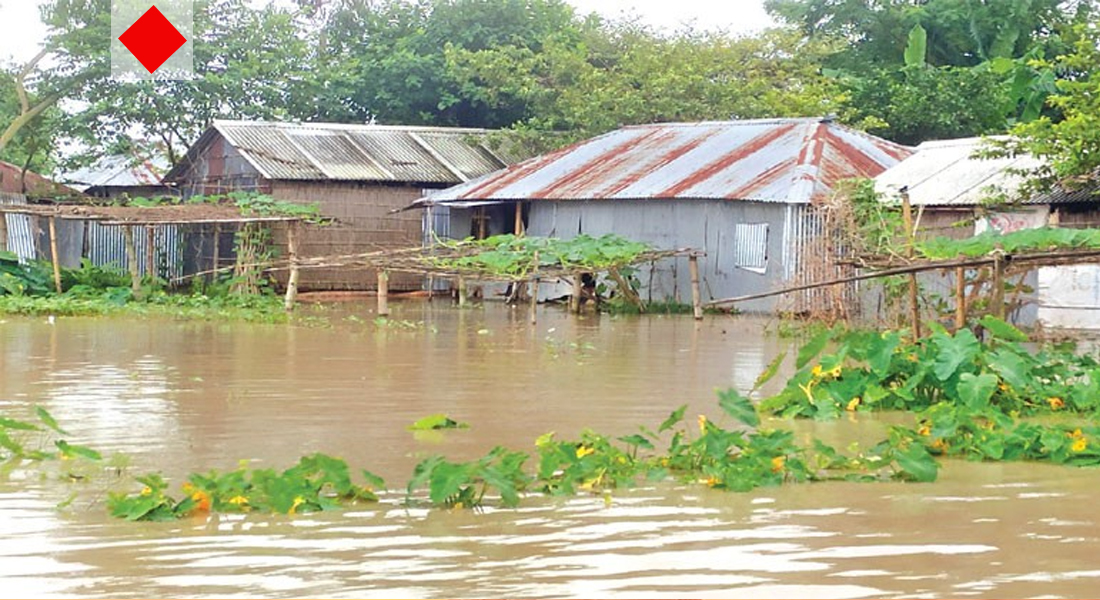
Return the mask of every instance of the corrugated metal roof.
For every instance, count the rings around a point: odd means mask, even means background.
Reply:
[[[213,125],[191,149],[184,160],[165,176],[165,181],[179,181],[215,135],[219,134],[268,180],[322,180],[454,184],[487,174],[506,166],[508,160],[496,154],[485,144],[488,130],[475,129],[312,123],[301,124],[269,122],[215,121]]]
[[[30,171],[24,172],[22,167],[0,160],[0,192],[15,194],[24,194],[32,198],[37,197],[77,196],[81,195],[77,190],[55,182],[37,173]]]
[[[144,160],[135,160],[125,156],[108,156],[90,166],[61,175],[60,180],[82,191],[97,187],[120,187],[155,186],[160,184],[162,174],[170,167],[165,159],[159,158]]]
[[[735,199],[774,202],[808,203],[828,196],[837,182],[849,177],[872,177],[910,155],[911,149],[840,126],[826,119],[777,119],[769,120],[659,124],[626,127],[546,155],[531,159],[480,179],[433,194],[423,202],[607,199]]]
[[[907,186],[911,203],[916,206],[977,206],[992,197],[1006,195],[1012,200],[1026,179],[1026,172],[1042,165],[1041,161],[1029,155],[1001,158],[983,158],[975,155],[983,148],[984,138],[964,138],[960,139],[925,142],[918,146],[914,155],[876,177],[875,183],[877,191],[890,197],[898,197],[902,188]],[[1088,191],[1073,192],[1057,191],[1050,194],[1021,200],[1021,204],[1060,204],[1095,200]]]

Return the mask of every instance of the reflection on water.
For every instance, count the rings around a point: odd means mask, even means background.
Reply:
[[[732,494],[670,484],[617,492],[614,497],[528,498],[518,510],[451,511],[404,508],[400,491],[387,492],[382,502],[341,512],[291,517],[224,516],[171,523],[128,523],[107,518],[100,493],[87,487],[66,510],[54,508],[70,495],[70,486],[17,472],[0,485],[0,596],[543,597],[1081,597],[1093,595],[1100,579],[1100,526],[1091,501],[1100,487],[1097,472],[1040,465],[949,463],[935,485],[821,483]],[[762,335],[760,321],[718,317],[697,325],[688,318],[572,319],[546,308],[537,328],[527,326],[524,311],[497,306],[460,312],[418,302],[396,305],[404,325],[382,330],[369,323],[337,320],[332,328],[79,319],[8,319],[0,325],[0,409],[22,415],[36,403],[51,410],[79,443],[131,456],[133,473],[159,469],[175,479],[190,471],[232,467],[245,458],[257,465],[283,466],[312,451],[329,452],[380,473],[399,491],[419,459],[434,452],[465,460],[500,444],[527,450],[547,430],[568,437],[587,427],[619,436],[656,423],[683,402],[695,413],[719,416],[713,390],[726,385],[747,388],[785,342]],[[799,436],[819,436],[834,444],[880,436],[885,422],[866,418],[858,422],[799,423]],[[418,418],[438,411],[472,424],[471,429],[416,437],[404,427]]]

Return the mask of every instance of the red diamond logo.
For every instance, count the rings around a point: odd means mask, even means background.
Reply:
[[[154,72],[188,41],[156,7],[152,6],[149,10],[130,26],[118,39],[150,73]]]

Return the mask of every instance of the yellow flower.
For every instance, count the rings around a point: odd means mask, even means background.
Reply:
[[[148,496],[152,494],[152,491],[150,487],[146,486],[142,490],[140,494],[142,496]]]
[[[720,480],[713,475],[709,476],[705,482],[708,487],[715,487],[720,484]]]
[[[248,499],[244,496],[238,495],[228,500],[228,503],[235,505],[240,506],[244,505],[248,503]]]
[[[1051,397],[1046,400],[1050,406],[1052,410],[1058,410],[1065,407],[1065,403],[1064,400],[1058,397]]]
[[[842,368],[838,365],[828,372],[828,375],[833,378],[838,378],[842,372]]]
[[[288,514],[295,514],[298,507],[306,502],[300,495],[294,498],[293,503],[288,512]]]
[[[930,436],[932,424],[929,420],[928,422],[923,422],[918,430],[918,434],[922,436]]]
[[[947,442],[942,438],[938,438],[932,443],[932,448],[941,452],[946,452],[949,446]]]
[[[777,456],[771,459],[772,468],[771,469],[773,473],[778,473],[784,470],[786,457],[784,456]]]
[[[1083,437],[1075,439],[1075,440],[1070,449],[1074,452],[1082,452],[1088,448],[1088,441]]]
[[[618,456],[617,458],[617,462],[621,464],[626,464],[627,460],[625,456]]]
[[[1073,438],[1078,439],[1083,438],[1083,434],[1081,429],[1079,428],[1073,431],[1073,432],[1068,435]]]
[[[195,502],[197,511],[209,511],[211,506],[211,498],[207,493],[201,490],[199,490],[190,495]]]
[[[847,411],[855,411],[861,403],[861,397],[854,397],[847,405]]]
[[[816,378],[820,378],[823,376],[824,372],[821,365],[816,365],[812,370],[812,375]]]
[[[698,415],[698,425],[700,434],[705,434],[706,432],[707,417],[704,415]]]
[[[587,446],[582,445],[577,448],[576,453],[576,457],[579,459],[591,454],[595,453],[595,449]]]
[[[907,358],[911,362],[917,363],[919,360],[915,353],[910,353]]]

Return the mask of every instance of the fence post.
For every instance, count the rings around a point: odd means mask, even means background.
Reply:
[[[56,217],[51,216],[48,221],[49,237],[53,274],[56,292],[62,294],[62,287],[60,267],[60,260],[58,246],[58,239],[56,224]]]

